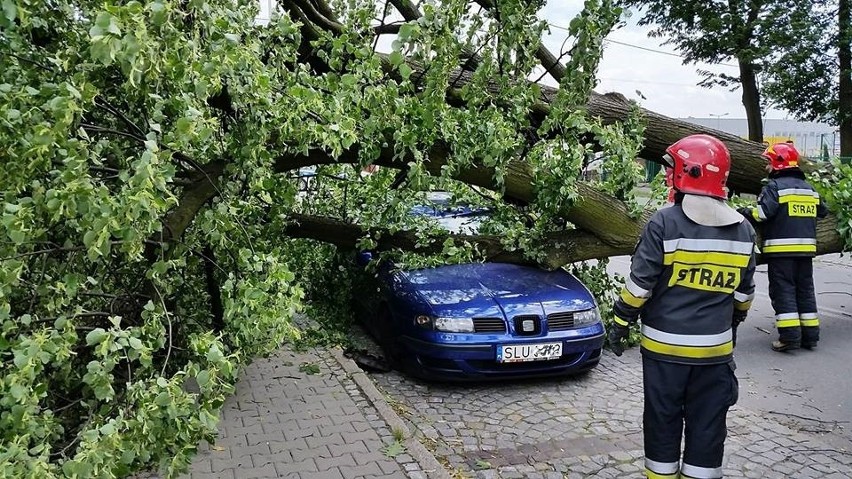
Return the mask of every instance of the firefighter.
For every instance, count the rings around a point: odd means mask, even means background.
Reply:
[[[819,322],[814,288],[812,258],[816,252],[816,219],[827,216],[827,210],[819,195],[807,181],[799,166],[799,153],[791,142],[770,145],[763,154],[768,161],[769,180],[758,197],[757,208],[739,208],[740,212],[752,221],[763,224],[763,246],[761,251],[768,264],[769,294],[775,314],[775,324],[778,331],[778,339],[772,343],[772,349],[779,352],[803,347],[809,349],[815,348],[819,339]]]
[[[645,226],[632,257],[630,274],[614,306],[614,322],[608,334],[613,353],[620,356],[631,325],[642,315],[641,346],[644,392],[643,422],[646,475],[650,478],[721,478],[727,411],[738,399],[738,386],[733,359],[735,328],[745,318],[754,294],[754,229],[740,214],[725,203],[730,160],[728,150],[719,139],[706,135],[690,135],[669,146],[664,159],[673,169],[674,205],[656,211]],[[685,432],[685,443],[681,458],[681,440]]]

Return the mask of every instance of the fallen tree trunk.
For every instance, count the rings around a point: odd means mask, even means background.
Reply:
[[[429,243],[423,245],[423,238],[420,233],[409,231],[391,231],[380,228],[369,229],[334,218],[312,216],[299,214],[290,214],[286,219],[285,234],[291,237],[314,239],[346,248],[354,248],[359,240],[369,232],[372,238],[377,238],[377,252],[397,248],[428,254],[437,253],[441,251],[445,239],[452,236],[455,240],[469,243],[481,251],[488,261],[528,265],[538,265],[551,270],[573,262],[619,255],[631,253],[632,248],[618,248],[603,243],[595,236],[580,230],[568,230],[551,233],[542,238],[541,250],[544,258],[539,261],[526,257],[520,250],[509,251],[502,245],[499,237],[490,235],[463,235],[439,234],[433,237]]]

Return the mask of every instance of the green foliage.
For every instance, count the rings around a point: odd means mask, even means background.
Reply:
[[[185,469],[200,439],[214,440],[219,409],[233,389],[239,367],[251,358],[268,352],[295,334],[289,322],[303,294],[273,238],[258,221],[249,230],[243,223],[257,218],[265,201],[286,201],[286,192],[261,194],[259,186],[272,178],[268,168],[255,168],[269,159],[263,147],[272,131],[248,113],[244,118],[255,126],[250,135],[236,127],[225,133],[218,112],[206,102],[227,86],[241,104],[269,105],[269,74],[259,68],[259,40],[236,42],[251,30],[256,8],[231,2],[39,2],[23,0],[4,3],[0,31],[0,172],[3,208],[0,219],[0,345],[0,477],[119,477],[152,465],[172,476]],[[221,195],[185,229],[192,215],[178,205],[191,193],[192,175],[223,157],[235,158],[231,168],[250,172],[219,183]],[[291,40],[298,35],[287,18],[268,28]],[[295,53],[296,44],[283,42],[277,51],[284,59]],[[205,280],[205,265],[211,265],[213,290]],[[218,314],[211,311],[211,301],[219,304]]]
[[[852,165],[844,163],[837,159],[833,159],[830,163],[812,174],[810,180],[826,203],[829,209],[837,218],[837,229],[844,242],[844,251],[852,251]]]
[[[580,167],[600,152],[612,177],[600,188],[628,201],[637,173],[633,160],[641,142],[641,119],[635,114],[627,123],[604,125],[579,107],[591,93],[603,38],[621,14],[609,1],[590,1],[570,26],[574,49],[557,97],[545,108],[539,87],[527,81],[538,63],[535,55],[545,23],[536,17],[540,2],[500,1],[500,11],[478,12],[462,0],[423,3],[423,18],[402,26],[389,56],[376,55],[372,21],[378,5],[368,1],[332,3],[338,16],[327,30],[276,12],[267,24],[256,24],[257,2],[222,0],[89,1],[85,0],[2,0],[0,7],[0,330],[0,477],[119,477],[153,466],[172,477],[185,470],[200,439],[214,440],[218,414],[243,364],[303,335],[291,320],[304,310],[321,325],[302,341],[340,341],[351,315],[352,252],[281,236],[292,212],[334,217],[369,228],[416,232],[418,245],[431,246],[433,255],[384,248],[379,254],[407,268],[486,259],[467,241],[449,236],[433,222],[409,214],[429,190],[448,191],[452,201],[494,209],[482,231],[499,234],[506,248],[537,258],[543,253],[538,243],[545,233],[572,228],[563,218],[576,201]],[[503,201],[502,189],[518,161],[531,166],[534,201],[522,205]],[[285,174],[307,165],[317,165],[309,192],[299,190],[308,181]],[[452,72],[473,55],[479,59],[468,80],[460,83]],[[379,160],[399,166],[362,177],[360,169]],[[452,178],[463,173],[492,189],[474,188]],[[610,287],[597,270],[593,290],[600,297]],[[382,238],[365,236],[359,246],[374,247]],[[540,124],[532,125],[530,111],[540,112]]]
[[[612,323],[614,316],[612,308],[625,281],[620,275],[607,273],[607,267],[610,259],[603,259],[594,261],[587,261],[576,263],[566,269],[586,285],[595,297],[602,320],[608,330]],[[637,328],[632,328],[627,341],[629,345],[639,344],[640,334]]]
[[[641,9],[639,24],[654,26],[649,35],[656,38],[665,38],[665,44],[674,45],[684,56],[686,61],[693,63],[699,62],[718,63],[737,60],[760,71],[764,70],[774,62],[773,54],[784,50],[793,45],[803,26],[801,18],[812,10],[813,2],[807,0],[750,2],[743,0],[692,0],[673,2],[662,0],[622,0],[625,6]],[[740,81],[740,77],[700,70],[705,79],[702,85],[710,87],[715,85],[736,88]]]
[[[823,121],[839,126],[842,116],[839,94],[839,64],[838,59],[839,39],[852,34],[852,27],[848,27],[845,33],[840,31],[837,12],[837,2],[826,2],[822,5],[814,4],[805,11],[794,11],[791,21],[797,30],[793,43],[784,48],[777,48],[775,57],[765,70],[764,91],[769,99],[798,118],[809,121]]]
[[[381,451],[385,456],[390,458],[394,458],[402,454],[406,453],[407,448],[403,443],[395,439],[394,441],[382,447]]]

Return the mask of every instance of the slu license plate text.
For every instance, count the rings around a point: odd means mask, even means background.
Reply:
[[[551,360],[560,358],[562,354],[562,343],[559,342],[555,343],[548,343],[517,345],[502,345],[497,348],[497,362],[520,362],[546,360]]]

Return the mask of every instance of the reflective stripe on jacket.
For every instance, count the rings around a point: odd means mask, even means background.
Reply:
[[[731,361],[733,348],[732,320],[734,309],[747,312],[753,299],[755,260],[754,249],[755,231],[747,221],[728,226],[714,227],[699,225],[688,218],[677,204],[656,212],[645,226],[632,258],[630,274],[622,291],[614,306],[615,322],[625,326],[637,321],[641,311],[642,323],[641,351],[644,355],[665,361],[688,364],[715,364]]]
[[[816,219],[826,216],[827,210],[819,195],[805,179],[804,174],[798,169],[780,171],[772,175],[769,181],[763,188],[758,198],[758,206],[752,210],[752,215],[756,221],[764,223],[762,254],[769,256],[814,256],[816,252]]]

